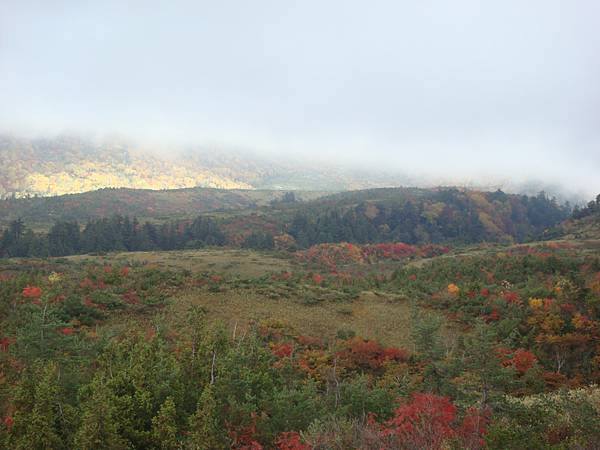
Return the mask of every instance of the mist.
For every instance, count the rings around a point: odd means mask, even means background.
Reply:
[[[313,164],[332,164],[364,169],[392,171],[446,183],[521,183],[534,179],[588,197],[600,192],[600,32],[598,26],[600,3],[593,1],[476,2],[312,1],[295,2],[189,1],[60,1],[4,0],[0,5],[0,131],[35,136],[68,133],[126,137],[165,154],[184,147],[216,152],[220,148]]]

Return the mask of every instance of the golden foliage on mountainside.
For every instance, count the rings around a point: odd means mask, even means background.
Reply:
[[[59,138],[52,140],[22,140],[5,137],[0,137],[0,165],[2,173],[0,180],[0,197],[12,195],[19,197],[31,195],[45,196],[78,193],[109,187],[122,187],[144,189],[170,189],[202,186],[200,187],[251,189],[251,185],[232,176],[224,175],[216,171],[182,161],[172,161],[147,154],[136,154],[129,146],[118,144],[93,144],[84,140],[73,138]]]

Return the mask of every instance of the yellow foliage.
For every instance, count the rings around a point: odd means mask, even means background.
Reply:
[[[460,292],[460,289],[456,284],[452,283],[448,285],[447,290],[449,294],[456,296],[458,296]]]
[[[53,284],[61,280],[61,275],[55,272],[52,272],[48,277],[49,282],[52,284]]]
[[[542,308],[543,304],[543,300],[538,298],[530,298],[529,301],[529,306],[533,309],[538,309]]]

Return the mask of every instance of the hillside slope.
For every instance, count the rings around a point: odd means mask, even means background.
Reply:
[[[229,189],[331,190],[358,189],[371,187],[394,186],[409,182],[406,177],[399,178],[397,173],[393,175],[353,170],[336,165],[324,166],[310,162],[296,161],[292,159],[277,160],[254,154],[210,147],[164,148],[159,151],[122,140],[95,140],[70,136],[42,139],[26,139],[0,134],[0,197],[50,196],[85,192],[105,188],[160,189],[173,189],[197,187]]]
[[[56,220],[73,220],[84,221],[90,218],[109,216],[115,214],[126,215],[158,220],[192,217],[202,213],[220,210],[239,210],[267,205],[284,197],[285,192],[274,190],[256,190],[197,188],[166,190],[145,190],[121,188],[117,189],[105,189],[77,194],[71,194],[52,197],[43,197],[0,200],[0,225],[19,218],[30,224],[39,225],[49,224]],[[323,193],[303,191],[295,195],[300,200],[315,199]]]

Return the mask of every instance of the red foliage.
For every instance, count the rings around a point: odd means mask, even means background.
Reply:
[[[111,273],[112,271],[112,266],[108,265],[105,265],[103,268],[104,273]]]
[[[126,277],[127,277],[130,271],[130,268],[126,266],[124,266],[121,270],[120,272],[121,276]]]
[[[530,370],[537,361],[536,356],[530,351],[523,349],[511,350],[507,348],[499,348],[497,351],[502,363],[503,367],[512,367],[521,375],[525,374],[529,370]]]
[[[210,278],[210,280],[214,283],[220,283],[222,281],[222,277],[218,275],[212,275]]]
[[[251,413],[251,424],[245,426],[232,429],[228,423],[228,433],[233,442],[232,441],[231,449],[242,450],[263,450],[263,446],[253,438],[256,434],[256,413]]]
[[[9,347],[12,342],[12,341],[10,338],[4,337],[0,339],[0,351],[5,352],[7,352]]]
[[[487,323],[495,321],[499,321],[501,318],[499,311],[495,309],[493,309],[491,313],[483,316],[484,319]]]
[[[517,292],[512,292],[508,291],[503,293],[503,297],[505,301],[509,304],[519,305],[518,306],[522,305],[522,302]]]
[[[408,280],[415,281],[417,280],[417,278],[416,274],[411,274],[408,278],[410,279]]]
[[[22,295],[27,298],[31,298],[38,299],[42,296],[42,291],[40,287],[34,286],[27,286],[22,290]]]
[[[320,285],[323,281],[323,276],[315,273],[315,274],[312,275],[312,280],[314,284]]]
[[[514,353],[512,360],[512,363],[518,373],[523,374],[530,370],[533,366],[537,360],[536,356],[531,352],[527,350],[523,349],[517,349]]]
[[[403,362],[407,361],[409,355],[406,350],[392,347],[385,348],[375,341],[369,340],[365,340],[359,337],[356,337],[348,340],[345,344],[346,348],[338,353],[340,357],[348,362],[352,366],[376,369],[381,368],[386,361],[392,361]]]
[[[297,337],[297,342],[301,345],[306,347],[310,347],[321,348],[323,344],[321,340],[318,338],[307,336],[301,335]]]
[[[428,244],[420,247],[418,252],[419,256],[427,258],[438,256],[448,253],[451,249],[449,247],[438,245],[432,244]]]
[[[408,244],[400,243],[383,243],[379,244],[369,245],[363,247],[363,252],[365,256],[375,256],[381,259],[387,259],[398,260],[410,257],[417,253],[417,248]]]
[[[448,440],[459,440],[462,449],[479,449],[484,448],[484,438],[491,413],[487,410],[470,409],[461,423],[457,422],[456,417],[457,409],[449,398],[427,393],[413,393],[410,401],[396,409],[393,418],[378,426],[372,415],[367,422],[377,435],[389,443],[385,448],[407,448],[437,450],[448,447]]]
[[[395,410],[394,417],[385,423],[380,431],[382,435],[396,438],[400,442],[407,444],[409,448],[416,448],[433,450],[443,448],[444,443],[455,436],[455,431],[452,426],[456,418],[456,408],[448,398],[426,393],[413,393],[411,401]]]
[[[490,413],[489,409],[480,410],[475,408],[470,408],[457,431],[459,437],[462,442],[463,448],[470,449],[478,449],[485,448],[485,444],[484,437],[487,431],[487,426],[489,425],[491,413]]]
[[[100,289],[104,289],[107,287],[104,281],[100,280],[96,283],[92,280],[90,278],[86,278],[80,282],[79,286],[84,289],[95,290]]]
[[[6,427],[10,428],[12,427],[14,423],[14,419],[10,416],[6,416],[3,420],[3,424],[4,423]]]
[[[58,332],[65,336],[70,336],[74,334],[75,332],[74,328],[69,327],[65,327],[60,329],[59,328]]]
[[[272,344],[272,348],[271,350],[274,355],[280,358],[284,358],[291,357],[291,356],[293,352],[293,345],[289,343],[274,343],[276,344]]]
[[[302,442],[300,434],[297,432],[282,432],[278,437],[275,442],[279,450],[309,450],[312,448],[310,446]]]
[[[487,288],[483,288],[480,293],[481,295],[482,296],[486,298],[489,297],[490,293],[489,289]]]

